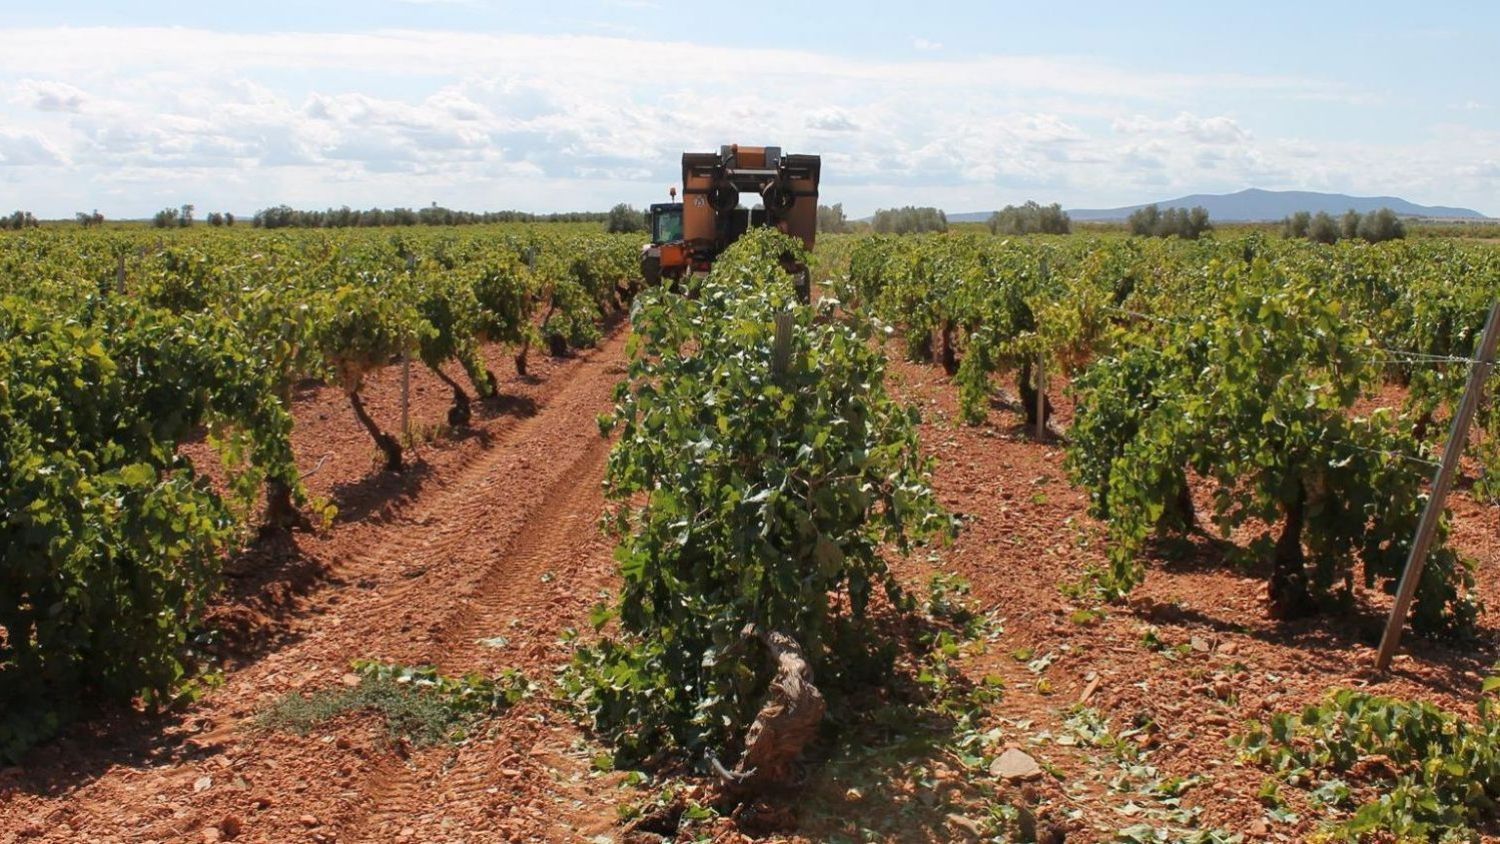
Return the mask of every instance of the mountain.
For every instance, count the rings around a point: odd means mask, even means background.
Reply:
[[[1387,207],[1404,217],[1486,219],[1485,215],[1471,209],[1440,206],[1423,206],[1393,196],[1363,197],[1305,191],[1275,191],[1248,189],[1234,193],[1217,195],[1196,194],[1155,203],[1160,209],[1204,207],[1213,221],[1276,221],[1298,211],[1325,212],[1338,216],[1351,208],[1362,213]],[[1115,221],[1124,219],[1144,205],[1106,209],[1069,209],[1067,212],[1073,221]],[[990,217],[989,211],[948,215],[952,222],[984,222]]]

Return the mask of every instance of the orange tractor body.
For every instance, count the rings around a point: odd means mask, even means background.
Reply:
[[[717,256],[751,227],[770,226],[802,241],[809,250],[815,245],[820,159],[813,155],[784,155],[778,147],[751,147],[727,144],[717,153],[684,153],[682,159],[683,201],[650,206],[652,241],[642,252],[642,273],[649,284],[664,278],[679,278],[689,272],[706,272]],[[811,296],[805,267],[789,259],[787,269],[797,277],[799,294],[805,301]],[[752,198],[753,207],[742,206],[741,198],[747,195]]]

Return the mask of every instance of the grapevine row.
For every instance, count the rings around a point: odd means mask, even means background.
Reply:
[[[1226,538],[1243,527],[1261,525],[1245,555],[1271,562],[1270,609],[1288,617],[1350,600],[1357,568],[1368,586],[1393,587],[1421,507],[1425,464],[1459,398],[1477,336],[1500,287],[1500,252],[1486,247],[1430,242],[1324,246],[1254,237],[1196,242],[935,236],[860,238],[848,250],[847,274],[829,273],[841,299],[901,329],[910,358],[940,361],[958,388],[963,420],[977,424],[988,416],[995,373],[1014,372],[1028,423],[1036,422],[1038,364],[1066,377],[1077,406],[1066,461],[1111,537],[1110,567],[1093,575],[1104,595],[1120,598],[1143,577],[1141,558],[1147,544],[1212,528]],[[1476,613],[1471,565],[1439,542],[1428,563],[1413,624],[1421,631],[1446,632],[1468,629]],[[1500,422],[1491,402],[1480,418],[1478,496],[1492,497],[1500,471]],[[1206,515],[1194,511],[1193,486],[1206,490],[1211,504]],[[1392,389],[1400,396],[1397,407],[1379,408]]]
[[[492,395],[498,382],[476,354],[483,341],[515,344],[518,370],[533,339],[547,339],[557,351],[597,340],[600,321],[634,291],[636,243],[630,238],[478,230],[464,233],[184,233],[173,235],[36,231],[0,239],[0,559],[0,757],[11,758],[71,716],[82,701],[141,699],[156,707],[189,687],[198,617],[214,591],[221,562],[255,523],[254,504],[264,499],[268,526],[289,527],[330,511],[308,497],[292,449],[291,388],[304,379],[322,379],[340,387],[392,470],[404,463],[399,440],[376,425],[362,405],[361,390],[368,373],[406,357],[430,367],[453,390],[452,424],[468,421],[469,390]],[[217,490],[180,446],[206,434],[230,470],[226,489]],[[469,382],[467,389],[442,371],[447,362],[459,363]]]

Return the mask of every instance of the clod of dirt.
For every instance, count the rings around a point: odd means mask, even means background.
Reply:
[[[1219,677],[1212,682],[1210,687],[1212,692],[1215,697],[1221,700],[1228,700],[1234,693],[1234,687],[1227,677]]]
[[[677,834],[682,816],[686,809],[685,803],[679,798],[650,812],[644,814],[626,829],[624,837],[625,844],[644,844],[673,839]]]
[[[1388,755],[1381,754],[1361,756],[1350,769],[1349,774],[1350,778],[1356,781],[1367,782],[1396,778],[1398,774],[1397,768]]]
[[[1043,772],[1035,759],[1025,752],[1011,747],[994,760],[990,767],[991,775],[1007,781],[1019,782],[1028,781],[1040,778]]]
[[[1016,818],[1015,822],[1019,840],[1030,841],[1036,840],[1037,828],[1037,819],[1034,811],[1023,802],[1019,801],[1013,804],[1016,811]]]
[[[241,832],[243,828],[242,822],[238,816],[231,814],[227,814],[220,822],[217,828],[223,839],[227,840],[231,840],[237,837]]]
[[[977,840],[982,834],[980,827],[975,821],[961,815],[951,813],[946,816],[946,822],[970,840]]]
[[[759,800],[742,804],[730,815],[742,832],[754,835],[763,835],[795,831],[798,825],[795,810],[789,805]]]

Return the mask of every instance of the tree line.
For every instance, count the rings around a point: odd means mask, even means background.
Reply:
[[[195,206],[191,204],[185,204],[177,208],[165,208],[157,212],[152,219],[152,227],[159,228],[189,227],[194,223]]]
[[[902,208],[880,209],[875,212],[871,225],[874,232],[898,234],[947,231],[948,221],[945,213],[940,209],[933,207],[919,207],[907,206]]]
[[[601,223],[607,221],[608,214],[601,212],[575,212],[540,214],[510,210],[491,212],[469,212],[445,208],[435,204],[421,209],[402,208],[357,210],[346,206],[319,211],[294,209],[285,205],[260,210],[252,217],[251,226],[259,228],[332,228],[429,225],[438,226],[528,222],[572,222]]]
[[[1020,206],[1008,205],[1001,210],[993,213],[986,224],[992,233],[999,235],[1052,234],[1068,234],[1071,230],[1071,221],[1069,216],[1057,202],[1044,207],[1034,201],[1029,201]]]
[[[1315,215],[1305,211],[1297,213],[1283,219],[1283,236],[1290,239],[1306,239],[1325,244],[1332,244],[1340,240],[1360,239],[1373,243],[1405,238],[1406,234],[1405,223],[1389,208],[1383,208],[1363,214],[1351,209],[1337,220],[1326,212],[1319,212]]]
[[[1213,227],[1206,209],[1198,205],[1191,209],[1171,208],[1163,211],[1154,203],[1141,208],[1129,215],[1127,222],[1130,233],[1135,236],[1164,237],[1176,236],[1185,240],[1195,240]]]
[[[0,217],[0,230],[21,230],[27,228],[34,228],[39,226],[39,222],[31,212],[18,210],[6,217]]]

